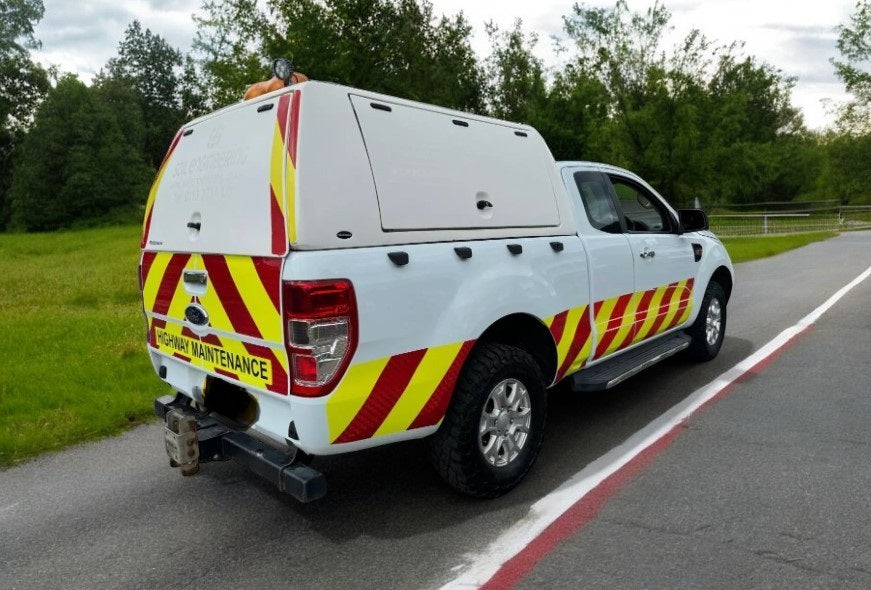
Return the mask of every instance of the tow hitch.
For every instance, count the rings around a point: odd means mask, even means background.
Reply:
[[[179,394],[175,397],[168,395],[156,399],[154,403],[155,414],[165,422],[164,440],[171,467],[180,467],[182,475],[193,475],[198,472],[200,463],[233,459],[274,484],[282,491],[302,502],[309,502],[323,497],[327,491],[324,475],[302,462],[303,453],[296,451],[286,452],[270,446],[243,432],[232,430],[208,415],[190,406],[187,398]]]

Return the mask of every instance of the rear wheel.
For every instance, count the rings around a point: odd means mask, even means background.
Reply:
[[[438,431],[430,440],[430,455],[435,468],[446,482],[460,492],[477,497],[491,498],[504,494],[520,482],[536,460],[542,440],[546,414],[546,394],[540,368],[530,354],[516,347],[492,343],[483,343],[478,346],[459,377],[451,405]]]
[[[706,290],[699,313],[693,324],[686,332],[692,339],[689,347],[685,352],[685,356],[699,361],[708,361],[716,357],[722,345],[725,333],[727,316],[725,291],[719,283],[711,280]]]

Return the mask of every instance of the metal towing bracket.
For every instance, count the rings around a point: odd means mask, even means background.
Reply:
[[[268,445],[246,433],[230,429],[210,415],[191,407],[190,402],[184,395],[158,397],[154,403],[155,414],[165,422],[165,443],[171,466],[180,468],[182,475],[192,475],[198,472],[200,463],[233,459],[267,480],[272,482],[282,491],[302,502],[310,502],[323,497],[326,492],[326,483],[324,475],[304,463],[307,456],[300,451],[285,452]]]

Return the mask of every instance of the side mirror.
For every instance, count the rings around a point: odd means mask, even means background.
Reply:
[[[678,211],[679,215],[679,222],[683,232],[690,232],[710,229],[707,214],[701,209],[682,209]]]

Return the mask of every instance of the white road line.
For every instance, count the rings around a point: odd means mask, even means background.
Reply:
[[[871,275],[871,266],[794,325],[786,329],[758,350],[663,414],[618,446],[585,467],[555,490],[532,505],[528,514],[505,531],[481,553],[468,555],[466,564],[460,566],[468,568],[461,575],[444,585],[441,589],[477,588],[489,580],[503,564],[522,550],[567,510],[608,477],[667,434],[720,392],[732,384],[759,363],[775,353],[793,338],[808,328],[850,291]]]

